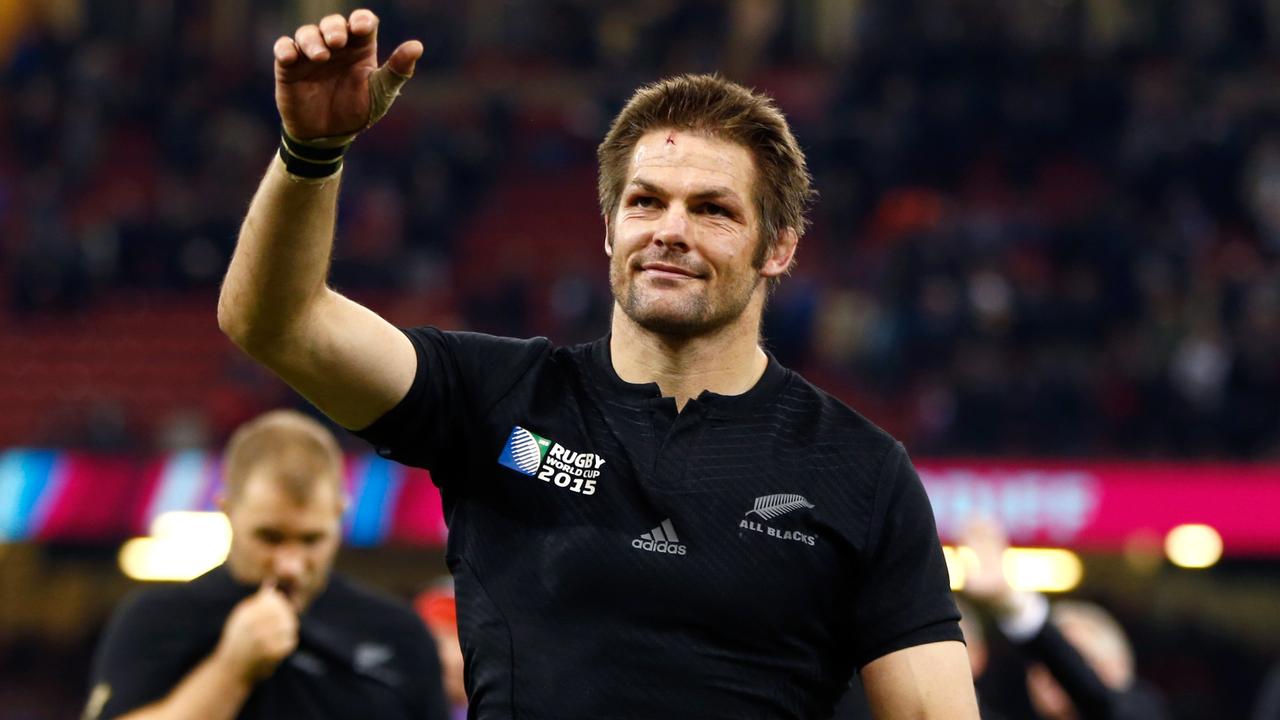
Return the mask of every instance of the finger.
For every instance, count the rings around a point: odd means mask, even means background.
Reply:
[[[305,25],[298,28],[294,38],[298,47],[309,60],[316,61],[324,61],[330,57],[329,49],[324,43],[318,27],[314,25]]]
[[[273,49],[273,54],[277,62],[283,67],[287,67],[295,63],[299,57],[299,51],[293,39],[286,36],[282,36],[276,40]]]
[[[348,24],[350,36],[349,42],[353,45],[364,44],[375,38],[379,20],[374,13],[366,9],[359,9],[351,13]]]
[[[347,21],[345,17],[339,14],[332,14],[320,20],[319,27],[323,40],[328,47],[335,50],[345,47],[348,38],[347,29]]]
[[[274,575],[268,575],[263,580],[259,588],[259,594],[266,594],[277,591],[278,581]]]
[[[395,49],[387,61],[388,67],[397,74],[408,77],[413,75],[416,63],[422,56],[424,52],[424,45],[416,39],[403,43]]]

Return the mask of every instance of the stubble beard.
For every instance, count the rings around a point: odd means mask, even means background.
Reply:
[[[712,289],[706,280],[679,281],[686,283],[695,282],[704,284],[700,291],[693,292],[671,289],[664,294],[673,295],[679,293],[678,298],[649,297],[665,291],[639,287],[640,275],[632,271],[626,261],[615,256],[610,263],[610,287],[616,303],[633,323],[651,333],[676,338],[686,339],[707,335],[723,328],[741,317],[749,305],[759,282],[735,282],[723,288],[718,298],[712,296]]]

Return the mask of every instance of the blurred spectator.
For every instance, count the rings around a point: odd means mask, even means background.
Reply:
[[[1120,624],[1100,606],[1080,601],[1062,600],[1052,604],[1041,594],[1015,590],[1004,575],[1003,556],[1008,544],[1002,528],[988,521],[975,521],[967,530],[962,544],[974,550],[974,561],[966,564],[964,595],[993,614],[1003,634],[1032,662],[1027,671],[1027,690],[1036,713],[1045,720],[1156,720],[1171,717],[1159,693],[1135,677],[1133,651]]]

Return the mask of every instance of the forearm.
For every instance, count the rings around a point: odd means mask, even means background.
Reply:
[[[187,674],[163,700],[122,716],[118,720],[233,720],[239,713],[253,689],[253,683],[222,660],[215,651]]]
[[[1032,659],[1041,661],[1071,699],[1080,716],[1094,720],[1104,720],[1114,717],[1119,694],[1104,683],[1097,673],[1052,623],[1046,623],[1040,632],[1019,647]]]
[[[262,181],[242,225],[237,245],[223,284],[218,307],[219,325],[235,343],[254,355],[269,353],[273,345],[286,342],[291,330],[303,322],[327,290],[326,281],[333,242],[339,182],[338,175],[324,182],[300,182],[287,175],[279,158],[274,158]]]

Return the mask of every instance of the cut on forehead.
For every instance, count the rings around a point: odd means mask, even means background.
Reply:
[[[340,493],[343,474],[342,454],[333,435],[320,423],[296,411],[276,410],[265,414],[241,426],[228,442],[223,461],[224,492],[228,502],[233,503],[241,497],[248,481],[255,477],[265,477],[277,482],[293,501],[300,504],[306,502],[320,483],[330,484]]]
[[[807,224],[805,214],[814,194],[803,154],[780,111],[769,97],[715,75],[680,75],[639,88],[615,118],[597,151],[599,163],[598,192],[602,216],[609,222],[631,177],[637,143],[651,133],[661,133],[660,142],[664,146],[668,137],[678,144],[681,133],[712,138],[742,147],[756,169],[750,191],[761,221],[763,234],[768,244],[774,243],[782,230],[789,228],[801,237]]]
[[[705,133],[679,130],[657,130],[646,134],[637,142],[627,172],[626,188],[638,188],[657,193],[691,189],[693,195],[701,197],[720,196],[737,196],[746,203],[754,196],[757,170],[753,156],[746,146]],[[667,171],[674,167],[682,171],[674,179]],[[675,188],[674,183],[680,183],[683,187]],[[670,144],[667,138],[676,138]]]

